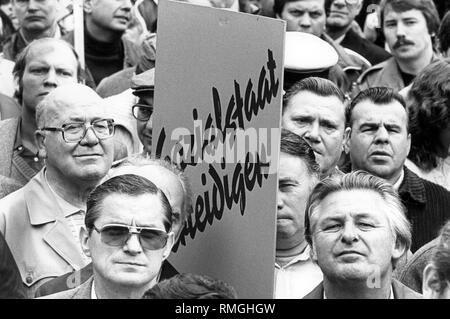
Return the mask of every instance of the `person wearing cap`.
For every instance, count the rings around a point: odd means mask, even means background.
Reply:
[[[359,54],[373,65],[383,62],[390,57],[390,54],[382,48],[359,35],[352,27],[352,25],[355,21],[356,16],[358,16],[362,8],[363,0],[329,0],[327,1],[329,8],[326,23],[326,30],[328,35],[337,43],[344,47],[352,50]]]
[[[336,73],[336,65],[338,61],[338,55],[336,50],[327,42],[314,35],[308,33],[292,31],[287,31],[285,36],[284,79],[283,83],[284,87],[284,91],[288,91],[295,83],[305,78],[310,77],[333,78],[333,82],[341,83],[342,79],[337,76],[344,73]],[[303,50],[306,46],[309,50]],[[317,52],[321,53],[319,56]]]
[[[133,115],[136,119],[137,131],[140,140],[143,145],[143,153],[151,154],[152,136],[152,117],[153,109],[154,87],[154,68],[133,77],[132,84],[133,94],[138,97],[138,101],[132,108]]]
[[[274,11],[277,17],[287,22],[286,31],[294,31],[310,33],[329,43],[335,49],[338,54],[338,62],[336,66],[333,66],[328,78],[337,84],[344,93],[350,94],[357,79],[370,65],[366,60],[361,58],[358,54],[351,54],[353,51],[345,49],[325,33],[326,18],[325,9],[325,0],[274,0]]]

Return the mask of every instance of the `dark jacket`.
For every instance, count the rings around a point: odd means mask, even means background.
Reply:
[[[36,291],[35,297],[40,297],[48,295],[53,294],[75,288],[83,284],[90,278],[93,276],[93,272],[92,263],[89,263],[88,265],[78,271],[72,272],[66,274],[48,281],[41,285]],[[178,272],[166,259],[162,264],[160,280],[168,279],[178,274]]]
[[[412,290],[404,285],[398,281],[394,279],[392,279],[392,286],[394,295],[394,299],[422,299],[422,295]],[[324,291],[323,282],[322,282],[308,294],[302,299],[323,299],[323,295]]]
[[[19,271],[14,259],[8,246],[3,236],[0,231],[0,299],[19,299],[25,298],[25,293]]]
[[[344,38],[339,44],[344,47],[352,50],[358,53],[368,60],[373,66],[384,61],[388,59],[391,55],[386,51],[382,48],[357,34],[353,29],[349,29],[346,34]]]
[[[402,183],[399,188],[398,192],[407,210],[407,216],[412,225],[412,243],[411,250],[413,253],[422,246],[437,237],[441,227],[450,217],[450,192],[441,186],[426,180],[419,177],[404,166],[404,178]]]

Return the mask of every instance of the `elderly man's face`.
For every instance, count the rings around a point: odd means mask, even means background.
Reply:
[[[304,235],[304,216],[307,199],[311,190],[317,181],[317,179],[309,173],[306,163],[303,159],[281,152],[280,154],[279,175],[277,205],[277,249],[290,249],[299,245],[305,242]]]
[[[173,243],[173,234],[171,234],[165,246],[154,250],[142,246],[142,240],[138,234],[132,234],[122,246],[112,246],[102,240],[101,235],[94,229],[89,235],[86,231],[82,235],[82,245],[84,249],[92,259],[95,279],[117,287],[135,288],[140,289],[149,288],[155,284],[163,262],[169,254]],[[106,225],[112,224],[130,226],[154,228],[166,232],[164,225],[165,215],[161,200],[156,194],[146,194],[135,196],[114,193],[106,196],[99,207],[99,217],[94,223],[95,227],[100,230]]]
[[[396,243],[396,239],[390,227],[388,217],[389,207],[379,194],[371,190],[345,190],[332,193],[324,198],[312,213],[311,218],[312,246],[312,258],[317,262],[325,277],[330,280],[361,281],[366,281],[369,276],[379,274],[383,279],[392,269],[392,258],[397,259],[404,253],[404,247]]]
[[[389,5],[384,11],[384,22],[383,29],[386,40],[393,55],[397,58],[407,60],[421,57],[425,52],[432,49],[432,42],[424,15],[420,10],[414,9],[402,12],[394,11]]]
[[[352,112],[352,127],[346,129],[346,141],[349,151],[353,170],[360,169],[387,180],[392,183],[396,182],[400,175],[405,161],[410,149],[411,141],[410,135],[407,131],[407,124],[408,120],[406,112],[402,105],[396,101],[386,104],[376,104],[368,100],[364,100],[356,105]]]
[[[136,166],[126,165],[113,168],[111,176],[115,176],[127,174],[133,174],[143,176],[152,182],[164,192],[172,208],[172,230],[174,234],[176,242],[181,232],[183,224],[181,217],[184,207],[184,192],[183,187],[178,177],[173,173],[164,167],[157,165]]]
[[[287,22],[286,31],[299,31],[313,34],[319,37],[321,36],[325,29],[326,17],[325,13],[324,0],[297,0],[299,1],[286,2],[279,17]]]
[[[326,23],[327,27],[336,28],[340,29],[348,27],[354,20],[357,15],[358,15],[362,5],[362,1],[360,0],[353,1],[343,0],[331,0],[330,12],[327,18]]]
[[[22,103],[29,111],[34,113],[36,105],[49,93],[57,87],[64,84],[77,82],[77,60],[73,53],[69,47],[61,44],[51,43],[44,43],[35,44],[31,49],[26,59],[26,64],[21,83],[22,87]]]
[[[52,174],[58,176],[59,179],[77,185],[90,184],[98,182],[104,177],[110,168],[113,160],[114,148],[113,137],[99,139],[91,126],[85,133],[84,137],[78,142],[66,142],[63,138],[62,133],[58,131],[53,132],[49,131],[45,131],[41,133],[45,137],[40,147],[39,154],[45,156],[47,169]],[[59,128],[70,123],[83,123],[88,126],[93,120],[103,119],[107,118],[104,106],[95,99],[90,105],[88,98],[82,104],[72,103],[70,101],[58,103],[52,110],[46,112],[45,127],[54,127]],[[82,94],[83,92],[76,92],[72,94]]]
[[[341,155],[343,149],[343,145],[345,121],[345,109],[343,104],[338,97],[334,96],[323,97],[307,91],[302,91],[291,97],[283,113],[282,120],[282,127],[287,129],[305,138],[314,151],[317,161],[320,166],[323,175],[329,175],[334,169]]]
[[[89,18],[99,29],[103,29],[113,31],[124,32],[127,28],[131,18],[131,0],[88,0],[87,2],[90,7]]]
[[[15,14],[18,20],[20,26],[27,31],[31,32],[35,32],[44,31],[50,29],[56,22],[57,15],[58,11],[59,0],[13,0],[13,6]]]

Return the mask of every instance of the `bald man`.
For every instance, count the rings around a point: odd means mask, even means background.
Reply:
[[[0,200],[0,230],[3,234],[17,263],[28,297],[34,296],[34,292],[39,285],[49,279],[83,267],[91,261],[82,252],[78,235],[83,224],[87,195],[100,183],[110,168],[113,160],[114,146],[113,140],[114,130],[113,120],[107,117],[107,108],[102,98],[89,87],[79,84],[71,84],[58,87],[46,95],[36,108],[36,121],[38,129],[35,133],[39,151],[39,156],[46,159],[44,168],[21,189]]]

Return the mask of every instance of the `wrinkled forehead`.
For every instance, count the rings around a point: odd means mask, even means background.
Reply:
[[[390,207],[384,198],[379,193],[374,190],[364,189],[353,189],[349,190],[340,190],[329,193],[319,202],[316,204],[314,209],[309,212],[310,213],[311,225],[328,219],[342,220],[352,220],[356,221],[362,218],[370,218],[380,224],[389,224],[389,220],[388,215],[390,211]]]
[[[134,174],[142,176],[148,179],[164,192],[170,204],[174,210],[181,211],[183,206],[184,198],[184,193],[183,188],[179,179],[174,173],[163,167],[158,165],[151,165],[139,166],[125,165],[113,169],[112,176],[115,176],[127,174]]]

